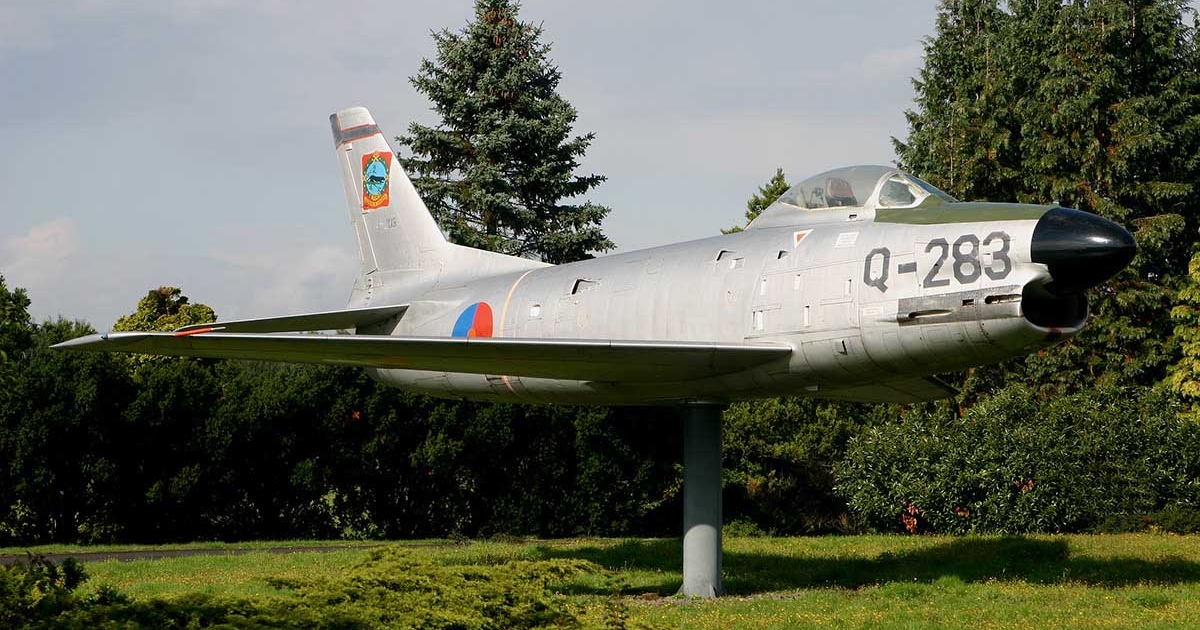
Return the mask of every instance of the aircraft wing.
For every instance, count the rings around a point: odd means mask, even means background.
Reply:
[[[88,336],[57,344],[56,348],[87,351],[109,351],[184,356],[317,363],[364,367],[406,369],[611,382],[634,381],[664,382],[704,378],[740,371],[769,361],[788,358],[792,351],[790,346],[729,343],[552,339],[407,337],[375,335],[266,334],[185,331],[172,333],[116,332]]]
[[[366,326],[402,315],[407,309],[407,305],[392,305],[386,306],[342,310],[254,319],[237,320],[190,325],[177,329],[175,333],[194,333],[216,331],[231,333],[259,333],[353,329]]]

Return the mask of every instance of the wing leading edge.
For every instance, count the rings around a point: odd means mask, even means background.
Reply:
[[[610,382],[665,382],[700,379],[736,372],[790,356],[791,346],[725,343],[554,339],[401,337],[374,335],[256,334],[244,333],[202,332],[182,329],[174,333],[117,332],[86,336],[59,344],[54,347],[85,351],[123,352],[202,357],[335,364],[362,367],[421,370]]]
[[[355,329],[399,317],[408,309],[407,305],[389,305],[391,306],[373,307],[310,313],[266,318],[237,320],[191,325],[179,328],[174,333],[193,334],[202,332],[219,331],[227,333],[261,333]]]

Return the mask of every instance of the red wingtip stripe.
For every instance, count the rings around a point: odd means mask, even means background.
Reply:
[[[212,326],[203,328],[185,331],[179,331],[174,333],[174,336],[179,337],[187,336],[204,333],[210,332],[214,330]]]

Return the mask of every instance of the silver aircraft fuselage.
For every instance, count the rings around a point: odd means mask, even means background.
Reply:
[[[803,222],[760,227],[732,234],[557,266],[518,271],[410,295],[386,295],[384,301],[409,303],[408,313],[389,330],[369,331],[408,336],[452,335],[457,318],[472,305],[488,305],[494,317],[492,337],[767,342],[792,346],[792,355],[744,371],[696,380],[609,382],[505,376],[501,364],[493,375],[372,368],[371,375],[385,383],[428,394],[513,402],[650,402],[689,399],[753,398],[795,394],[854,400],[902,400],[916,378],[1009,359],[1054,344],[1080,331],[1087,318],[1087,305],[1082,293],[1056,295],[1046,288],[1053,280],[1046,265],[1032,261],[1031,242],[1039,221],[1051,207],[943,202],[931,208],[917,208],[880,217],[863,207],[791,213]]]

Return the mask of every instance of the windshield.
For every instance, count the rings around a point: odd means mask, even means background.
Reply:
[[[908,173],[903,173],[904,177],[917,185],[932,195],[941,199],[944,201],[953,203],[959,201],[944,191],[913,175]]]
[[[779,202],[802,209],[821,209],[872,205],[882,208],[895,208],[914,207],[932,195],[944,201],[953,202],[954,198],[918,178],[888,166],[865,165],[840,168],[825,172],[809,178],[795,185],[779,198]]]

